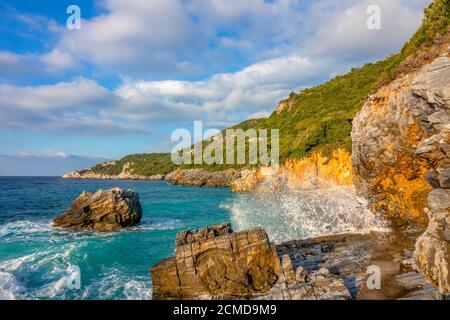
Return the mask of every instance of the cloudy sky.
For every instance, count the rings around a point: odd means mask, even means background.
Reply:
[[[111,159],[134,153],[171,150],[170,134],[176,128],[192,129],[194,120],[202,120],[206,127],[219,129],[252,117],[267,116],[289,92],[318,84],[364,63],[378,60],[398,51],[420,24],[423,9],[431,0],[129,0],[69,1],[1,0],[0,5],[0,154],[0,167],[15,157],[24,161],[28,174],[60,174],[62,170],[73,169],[89,165],[100,158]],[[75,2],[81,8],[81,30],[71,30],[66,27],[67,7]],[[381,10],[381,30],[369,30],[366,26],[369,5],[378,5]],[[67,163],[53,172],[44,168],[45,159]],[[0,175],[9,173],[4,168]],[[13,173],[22,171],[18,166]]]

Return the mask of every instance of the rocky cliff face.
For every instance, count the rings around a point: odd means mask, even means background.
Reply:
[[[319,153],[314,153],[309,157],[301,159],[294,159],[288,160],[279,167],[261,167],[257,169],[249,169],[241,171],[241,177],[231,182],[231,187],[234,192],[247,192],[259,189],[271,191],[282,188],[301,189],[306,190],[320,188],[327,188],[337,186],[348,186],[352,184],[352,176],[351,155],[344,150],[340,149],[333,152],[330,156],[326,157]]]
[[[371,201],[371,207],[398,221],[426,223],[428,210],[427,197],[432,188],[425,180],[426,175],[433,180],[434,175],[429,174],[435,171],[446,171],[448,167],[449,151],[448,130],[450,123],[450,50],[447,46],[437,58],[424,66],[418,71],[406,75],[381,88],[378,92],[370,97],[354,120],[352,133],[353,143],[352,161],[354,169],[354,182],[359,192]]]
[[[355,175],[354,180],[359,192],[370,200],[373,209],[383,212],[391,218],[400,220],[409,224],[417,222],[425,224],[429,222],[426,230],[417,241],[414,256],[417,267],[432,284],[438,285],[441,295],[450,294],[450,186],[449,182],[450,172],[450,47],[447,40],[446,46],[442,46],[438,55],[415,72],[410,73],[381,88],[377,93],[371,96],[353,122],[353,162]]]
[[[78,230],[114,231],[123,228],[132,226],[140,222],[142,215],[142,210],[138,195],[135,191],[131,190],[126,191],[118,188],[114,188],[106,191],[100,190],[94,193],[84,192],[74,201],[69,209],[63,214],[53,220],[53,226]]]

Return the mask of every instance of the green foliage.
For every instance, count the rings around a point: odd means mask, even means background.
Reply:
[[[158,174],[166,174],[174,170],[176,167],[171,160],[170,154],[166,153],[155,153],[151,154],[139,154],[129,155],[117,161],[111,165],[99,164],[90,169],[95,173],[109,175],[117,175],[121,173],[125,164],[128,163],[132,163],[132,169],[134,174],[140,175],[144,175],[148,176]]]

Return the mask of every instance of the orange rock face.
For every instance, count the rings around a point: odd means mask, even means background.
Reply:
[[[241,172],[241,178],[232,182],[231,187],[234,192],[246,192],[254,190],[258,188],[266,188],[269,190],[285,187],[296,189],[305,189],[326,188],[338,185],[345,186],[352,184],[352,177],[351,156],[346,150],[335,150],[330,157],[326,157],[319,153],[314,153],[309,157],[301,159],[294,159],[288,160],[282,165],[276,168],[264,167],[252,170],[245,170]]]
[[[352,161],[354,169],[354,181],[357,191],[363,196],[370,200],[372,209],[383,213],[397,222],[426,224],[428,220],[427,214],[428,210],[427,197],[432,188],[425,179],[425,174],[435,171],[448,157],[448,152],[439,142],[427,144],[427,140],[440,134],[443,138],[449,125],[450,67],[450,57],[445,53],[420,70],[405,76],[380,89],[377,93],[370,97],[354,120],[352,133],[353,145]]]

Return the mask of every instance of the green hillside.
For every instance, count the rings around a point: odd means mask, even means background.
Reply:
[[[404,46],[401,52],[377,63],[369,63],[360,68],[353,69],[345,75],[338,76],[322,85],[295,93],[291,93],[286,102],[287,107],[280,113],[274,112],[266,119],[248,120],[231,128],[234,129],[280,129],[280,153],[281,161],[291,158],[305,157],[315,150],[327,154],[338,148],[343,148],[350,151],[352,142],[350,136],[352,119],[361,108],[368,95],[375,92],[380,86],[390,82],[401,74],[412,71],[434,57],[432,47],[437,35],[446,34],[450,20],[450,0],[435,0],[425,11],[424,19],[420,28]],[[116,174],[122,171],[124,163],[133,162],[135,174],[149,175],[159,173],[166,173],[172,171],[176,166],[172,164],[169,154],[142,154],[128,156],[118,161],[116,165],[107,167],[100,165],[93,167],[92,171],[99,173]],[[184,164],[183,168],[204,167],[210,170],[219,170],[231,167],[226,165],[197,166]]]

